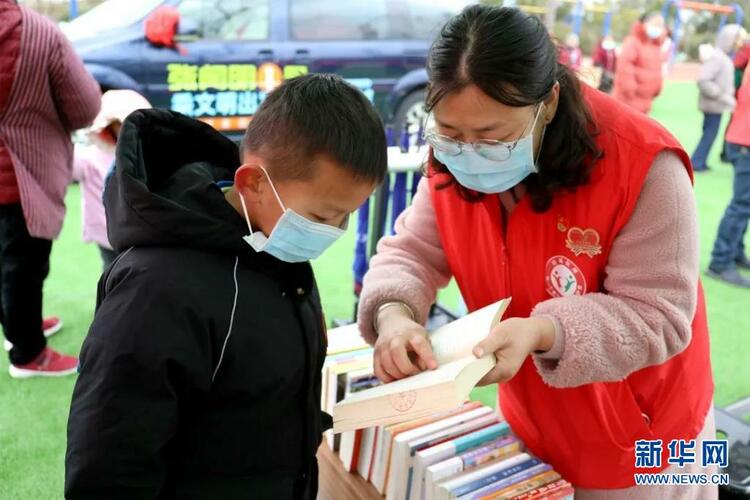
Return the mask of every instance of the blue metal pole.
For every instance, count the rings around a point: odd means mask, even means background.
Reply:
[[[77,0],[70,0],[69,3],[69,16],[70,20],[71,20],[75,19],[78,15],[78,13]]]
[[[391,234],[395,234],[395,223],[397,218],[406,207],[407,187],[407,173],[396,173],[391,198]],[[401,133],[399,144],[401,150],[404,154],[409,151],[410,141],[410,135],[407,129],[403,129]]]
[[[581,31],[584,13],[584,6],[582,0],[578,0],[574,8],[573,21],[573,32],[579,35]]]
[[[395,174],[395,178],[391,198],[391,234],[395,234],[395,225],[397,217],[406,209],[407,185],[407,173],[404,172]]]
[[[368,269],[367,247],[368,241],[368,232],[370,209],[369,211],[370,201],[368,198],[358,210],[353,268],[354,280],[354,294],[358,297],[361,290],[364,276]]]
[[[606,12],[604,19],[603,26],[603,36],[605,36],[610,35],[612,22],[613,13],[611,10]]]
[[[734,21],[736,24],[743,25],[744,19],[744,11],[741,5],[737,3],[735,3],[731,6],[733,6],[735,13],[735,21]]]

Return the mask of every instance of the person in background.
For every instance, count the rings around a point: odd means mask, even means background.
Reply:
[[[570,33],[566,36],[564,44],[560,49],[560,63],[570,67],[573,71],[577,71],[582,66],[582,52],[580,48],[580,41],[579,36],[575,33]]]
[[[735,88],[736,86],[735,97],[739,92],[743,78],[744,72],[750,59],[750,41],[745,41],[739,49],[734,55],[733,60],[735,70],[734,74]],[[727,151],[726,130],[725,131],[720,159],[723,163],[732,163],[727,155]]]
[[[733,195],[719,225],[707,274],[726,283],[750,289],[750,279],[739,273],[738,268],[750,269],[750,260],[745,254],[743,242],[750,218],[750,70],[746,69],[738,96],[736,109],[727,131],[727,153],[734,166]]]
[[[115,147],[122,123],[126,117],[134,111],[152,107],[145,98],[133,90],[111,90],[103,93],[101,110],[89,131],[90,145],[76,145],[74,159],[74,178],[80,183],[81,189],[82,221],[83,241],[97,243],[103,263],[105,270],[116,256],[108,240],[104,207],[102,201],[105,179],[113,167],[115,158]]]
[[[726,25],[719,31],[714,48],[703,62],[697,82],[699,90],[699,108],[704,117],[702,135],[691,157],[694,171],[699,172],[709,170],[707,159],[719,130],[723,113],[733,111],[736,102],[735,97],[734,64],[730,56],[739,46],[743,42],[745,34],[741,26],[735,24]]]
[[[593,57],[593,65],[602,69],[602,74],[598,88],[605,93],[611,93],[614,82],[614,75],[616,67],[617,54],[616,53],[616,44],[612,35],[608,34],[601,39],[596,48]]]
[[[735,70],[735,84],[738,91],[743,80],[744,72],[750,59],[750,41],[748,41],[746,35],[745,39],[737,50],[734,55],[733,62]]]
[[[663,76],[662,65],[665,60],[665,55],[662,46],[666,38],[665,22],[661,14],[656,12],[643,15],[638,22],[634,24],[630,34],[624,41],[615,72],[615,79],[612,97],[648,115],[653,101],[660,93],[663,85]]]
[[[0,315],[9,354],[11,376],[16,378],[66,375],[76,372],[77,358],[57,353],[46,345],[46,338],[63,326],[59,318],[42,319],[42,302],[43,284],[48,274],[52,242],[60,233],[65,212],[64,197],[72,178],[73,147],[71,133],[90,124],[99,110],[101,94],[98,84],[90,75],[66,38],[52,22],[11,0],[0,0]]]

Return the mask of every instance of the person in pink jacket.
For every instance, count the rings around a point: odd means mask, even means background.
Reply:
[[[60,233],[65,213],[65,192],[72,179],[73,148],[71,133],[90,125],[99,110],[101,94],[99,85],[89,73],[65,36],[50,20],[10,0],[0,0],[0,274],[2,281],[0,296],[0,317],[9,350],[10,375],[16,378],[69,375],[77,371],[76,357],[63,355],[46,346],[46,337],[60,330],[62,323],[58,317],[42,319],[42,300],[43,284],[48,274],[52,242]]]
[[[115,149],[120,128],[126,117],[134,111],[152,107],[145,98],[133,90],[109,90],[102,97],[102,107],[89,132],[90,145],[76,145],[74,157],[74,178],[79,181],[81,188],[82,236],[84,241],[97,244],[102,259],[105,270],[116,256],[108,240],[105,214],[102,198],[106,178],[113,167],[115,159]]]
[[[624,40],[621,53],[618,58],[613,93],[614,98],[644,113],[649,113],[654,99],[660,94],[663,83],[663,64],[665,60],[665,54],[662,47],[666,38],[666,34],[664,18],[658,13],[651,13],[643,16],[640,21],[634,24],[630,35]]]

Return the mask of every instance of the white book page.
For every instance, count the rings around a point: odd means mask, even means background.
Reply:
[[[472,349],[489,334],[492,327],[500,321],[511,300],[507,298],[466,315],[436,330],[430,334],[430,340],[439,366],[463,358],[473,356]]]

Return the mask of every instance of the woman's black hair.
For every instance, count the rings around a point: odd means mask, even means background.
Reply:
[[[535,211],[544,213],[551,205],[554,193],[563,188],[572,189],[588,182],[593,165],[603,155],[594,139],[597,131],[577,78],[570,69],[558,62],[558,48],[540,20],[515,8],[474,5],[468,7],[447,22],[430,49],[427,67],[430,82],[425,106],[429,112],[446,95],[473,84],[494,100],[509,106],[521,107],[533,105],[543,101],[549,97],[556,82],[560,83],[559,102],[555,117],[547,126],[541,150],[537,160],[539,171],[524,180]],[[454,178],[439,187],[455,186],[463,198],[472,201],[481,199],[484,195],[463,187]],[[446,167],[432,157],[431,164],[435,173],[449,173]]]

